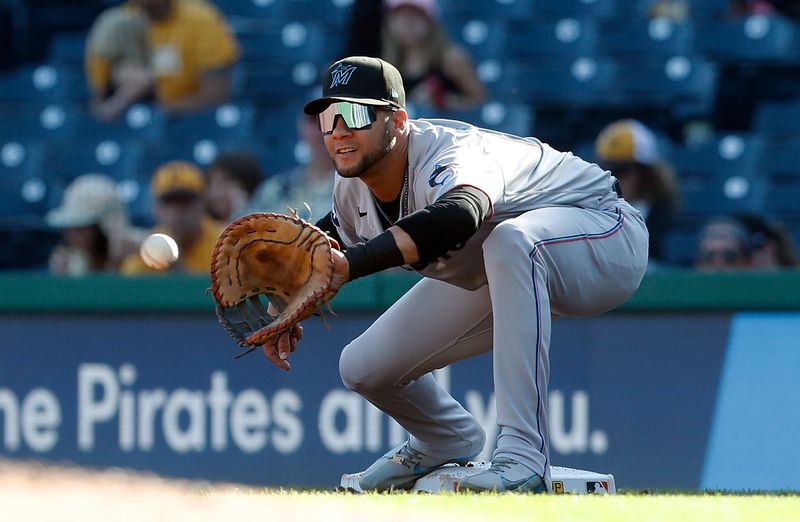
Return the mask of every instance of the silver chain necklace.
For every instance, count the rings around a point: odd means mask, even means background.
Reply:
[[[381,215],[390,225],[394,225],[395,222],[408,214],[408,184],[409,180],[408,171],[408,162],[406,162],[402,189],[401,194],[401,204],[400,213],[396,221],[389,218],[389,217],[383,209],[380,202],[374,194],[371,189],[368,189],[377,209]]]

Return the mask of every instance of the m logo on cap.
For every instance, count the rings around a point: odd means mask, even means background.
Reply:
[[[353,73],[357,68],[356,66],[344,64],[339,64],[331,73],[332,77],[332,81],[330,87],[331,88],[341,85],[347,85]]]

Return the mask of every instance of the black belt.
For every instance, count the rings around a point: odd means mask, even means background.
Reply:
[[[619,198],[623,197],[623,196],[620,185],[618,180],[615,180],[615,181],[612,186],[612,190],[616,193]]]

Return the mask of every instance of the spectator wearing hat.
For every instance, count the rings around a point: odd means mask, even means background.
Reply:
[[[156,226],[152,232],[164,233],[174,238],[179,247],[180,255],[178,261],[170,270],[207,274],[210,268],[210,258],[221,229],[205,211],[205,200],[206,184],[200,169],[191,163],[180,161],[172,161],[161,166],[156,170],[151,183],[151,193],[154,199]],[[156,271],[145,265],[138,253],[126,257],[122,264],[121,272],[127,275],[150,274]]]
[[[701,230],[699,237],[697,253],[695,259],[695,268],[702,271],[725,271],[750,270],[753,266],[753,250],[748,229],[739,221],[731,217],[714,217],[706,223]]]
[[[78,177],[66,188],[61,205],[47,213],[46,220],[48,225],[62,230],[62,241],[52,252],[49,259],[49,269],[54,274],[72,276],[81,276],[93,272],[113,271],[117,268],[123,256],[130,247],[136,233],[130,226],[126,207],[118,196],[116,182],[111,178],[102,174],[87,174]]]
[[[598,162],[603,168],[610,170],[619,181],[623,197],[641,213],[645,219],[650,234],[649,245],[649,255],[651,260],[662,261],[665,253],[663,243],[666,234],[673,225],[678,208],[677,184],[673,170],[663,157],[655,134],[645,125],[635,119],[623,119],[610,124],[601,131],[595,142],[595,151]]]
[[[89,33],[85,63],[85,67],[93,99],[93,110],[99,119],[114,120],[133,102],[154,97],[164,111],[175,114],[200,111],[227,101],[230,93],[232,68],[239,57],[239,47],[223,16],[213,4],[204,0],[129,0],[123,4],[109,8],[99,16]]]

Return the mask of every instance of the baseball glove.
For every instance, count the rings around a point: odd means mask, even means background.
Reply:
[[[316,312],[336,294],[331,288],[333,273],[332,247],[338,249],[337,243],[315,226],[295,216],[270,213],[259,213],[246,216],[229,225],[219,237],[211,258],[211,291],[216,303],[216,314],[223,327],[240,346],[247,349],[236,358],[251,352],[271,339],[291,330],[299,323]]]

